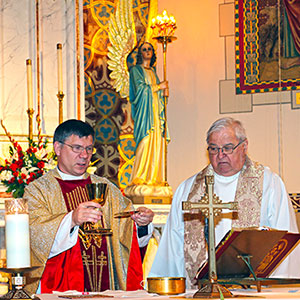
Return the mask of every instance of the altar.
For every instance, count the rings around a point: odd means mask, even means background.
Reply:
[[[234,299],[256,298],[271,299],[280,299],[284,300],[293,299],[300,299],[300,285],[295,285],[293,286],[276,286],[263,288],[261,293],[257,293],[256,289],[233,289],[231,290],[234,295]],[[129,292],[123,291],[115,291],[107,290],[101,294],[101,299],[110,298],[114,298],[118,300],[126,298],[129,299],[147,299],[154,298],[157,300],[164,299],[178,299],[191,298],[196,291],[197,290],[187,290],[184,294],[168,296],[164,296],[155,294],[151,294],[144,290],[134,291]],[[37,296],[42,300],[52,300],[75,299],[83,299],[81,298],[75,298],[70,297],[66,298],[61,294],[41,294]],[[92,296],[89,298],[88,295],[83,295],[84,299],[94,299],[96,298]]]

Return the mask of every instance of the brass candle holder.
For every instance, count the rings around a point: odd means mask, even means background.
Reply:
[[[28,294],[24,288],[26,282],[24,274],[32,271],[38,268],[39,267],[27,267],[25,268],[0,268],[0,271],[6,273],[12,274],[11,279],[11,286],[12,288],[4,295],[0,297],[0,300],[16,299],[34,299],[38,300],[41,299],[35,296],[34,298],[33,298]]]
[[[163,80],[165,81],[167,80],[166,69],[166,61],[167,45],[173,41],[177,39],[174,35],[175,29],[177,28],[176,23],[174,16],[168,16],[168,15],[165,9],[162,14],[163,15],[158,15],[152,19],[152,23],[151,27],[153,31],[153,39],[155,39],[162,44],[163,50]],[[164,135],[165,147],[164,158],[165,175],[164,182],[165,186],[168,186],[167,179],[167,111],[168,93],[164,93],[164,108],[165,112]]]
[[[27,110],[28,118],[28,123],[29,139],[32,140],[33,138],[33,118],[34,110],[31,108]]]
[[[62,91],[59,91],[57,95],[58,100],[59,104],[59,123],[60,125],[63,121],[63,99],[65,95],[64,94]]]

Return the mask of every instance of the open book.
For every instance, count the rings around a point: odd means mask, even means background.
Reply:
[[[238,256],[245,255],[250,255],[250,263],[256,276],[260,278],[265,278],[269,276],[284,259],[296,246],[300,239],[300,234],[296,233],[288,233],[287,231],[248,229],[233,229],[227,233],[216,248],[216,256],[217,274],[218,278],[237,278],[250,277],[251,273],[249,268],[243,260]],[[207,278],[209,265],[207,260],[199,269],[196,276],[197,279]]]

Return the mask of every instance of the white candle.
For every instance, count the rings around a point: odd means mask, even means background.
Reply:
[[[62,71],[62,44],[57,44],[57,63],[58,79],[58,92],[63,92],[63,88]]]
[[[27,83],[28,101],[28,109],[32,109],[33,107],[33,94],[32,77],[32,66],[31,59],[27,59],[26,61],[27,71]]]
[[[5,214],[5,230],[6,246],[7,268],[22,268],[31,266],[30,261],[30,249],[29,226],[29,218],[28,214]]]

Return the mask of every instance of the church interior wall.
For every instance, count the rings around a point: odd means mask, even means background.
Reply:
[[[249,140],[249,153],[252,158],[268,166],[283,177],[289,192],[299,192],[297,173],[300,165],[296,152],[300,145],[299,132],[299,110],[295,104],[296,91],[277,92],[236,96],[233,90],[235,70],[234,63],[234,39],[230,32],[230,6],[234,1],[210,0],[194,0],[186,1],[158,0],[158,10],[159,14],[165,9],[176,18],[178,27],[175,32],[177,40],[168,45],[167,60],[167,75],[170,87],[170,94],[168,108],[168,121],[171,137],[171,142],[168,148],[168,181],[174,191],[181,181],[197,172],[208,162],[205,139],[207,129],[213,121],[220,117],[231,116],[240,119],[245,125]],[[35,12],[32,1],[24,1],[24,5],[19,5],[18,1],[3,1],[0,18],[1,28],[1,70],[0,74],[1,102],[0,115],[11,134],[27,134],[27,113],[26,58],[33,58],[33,81],[36,82],[36,47],[34,37]],[[41,13],[40,40],[41,70],[43,74],[41,82],[41,96],[42,132],[51,135],[58,122],[56,51],[56,43],[63,43],[64,119],[76,117],[78,112],[76,90],[75,10],[74,1],[42,1],[40,5]],[[158,71],[162,79],[162,52],[158,44]],[[220,14],[225,11],[227,17],[221,18]],[[84,111],[84,101],[81,101],[80,108]],[[34,110],[38,100],[34,98]],[[226,101],[222,103],[222,96]],[[33,92],[36,94],[36,85]],[[221,25],[226,21],[226,26]],[[220,6],[226,4],[225,8]]]
[[[249,141],[249,156],[253,159],[268,166],[275,172],[281,175],[290,193],[299,192],[298,170],[300,165],[296,152],[300,145],[299,117],[300,111],[292,108],[292,99],[291,95],[297,91],[276,92],[236,96],[234,92],[234,82],[232,76],[235,70],[234,59],[234,40],[232,36],[221,36],[220,32],[228,32],[228,26],[222,31],[220,20],[220,5],[227,4],[225,11],[230,13],[229,6],[233,1],[221,1],[217,0],[201,1],[183,1],[159,0],[159,11],[165,9],[176,18],[178,27],[175,33],[178,39],[168,46],[167,61],[168,59],[167,71],[170,87],[170,96],[168,108],[168,120],[172,140],[168,148],[168,180],[174,191],[180,182],[197,172],[208,163],[206,151],[206,132],[212,122],[218,118],[230,116],[241,120],[245,126]],[[229,102],[223,107],[228,108],[228,112],[221,113],[221,97],[223,90],[219,87],[223,84],[232,92],[224,93]],[[231,18],[222,18],[229,22]],[[244,113],[240,108],[244,107]]]
[[[52,135],[55,128],[58,124],[58,100],[56,95],[58,90],[57,71],[57,51],[56,47],[57,43],[62,43],[63,55],[62,63],[64,102],[64,119],[77,117],[76,80],[76,65],[77,59],[75,37],[75,24],[76,18],[74,1],[47,1],[39,2],[39,15],[38,30],[36,24],[36,9],[35,2],[29,1],[22,1],[22,5],[17,1],[2,1],[0,19],[1,29],[0,58],[1,74],[0,78],[1,98],[1,104],[0,117],[10,133],[16,136],[28,134],[28,121],[27,80],[26,59],[32,59],[32,79],[34,119],[34,134],[36,134],[36,125],[35,120],[38,109],[38,103],[40,103],[41,130],[43,134]],[[41,83],[38,88],[38,77]],[[39,60],[39,75],[37,66]],[[36,41],[39,35],[39,42]]]

